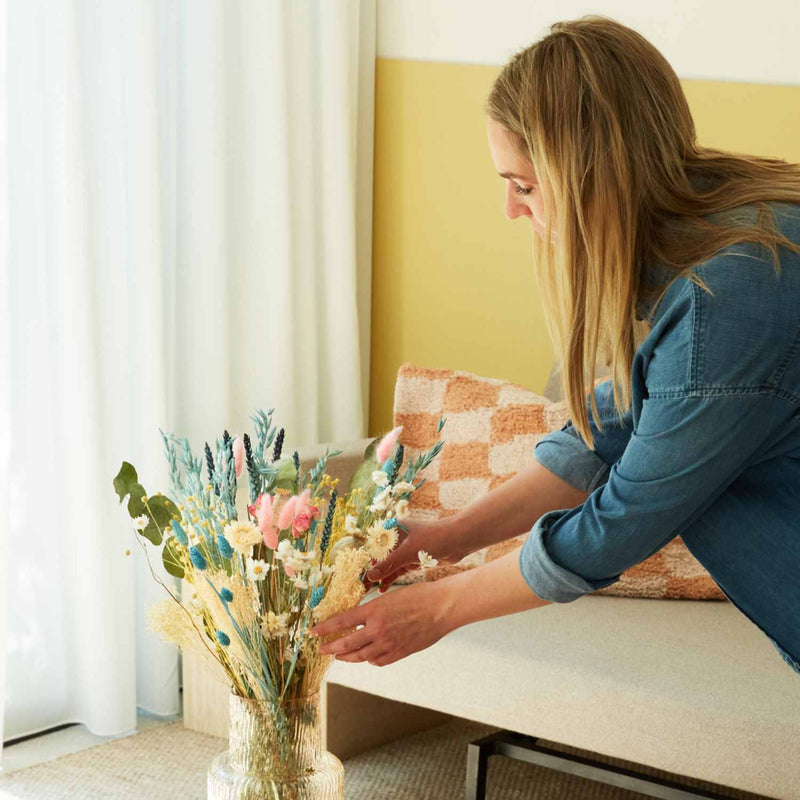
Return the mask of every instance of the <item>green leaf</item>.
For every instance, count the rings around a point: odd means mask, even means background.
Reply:
[[[297,471],[291,457],[286,457],[276,461],[271,465],[273,469],[277,469],[275,487],[294,491],[295,485],[297,478]]]
[[[146,496],[146,492],[143,486],[138,483],[134,483],[129,488],[130,497],[127,508],[132,519],[148,513],[142,498]]]
[[[372,440],[365,450],[364,455],[364,460],[369,460],[373,458],[377,449],[377,447],[383,437],[379,436]]]
[[[128,505],[128,510],[132,518],[144,515],[148,518],[148,525],[138,533],[146,538],[153,544],[157,546],[162,542],[164,529],[171,526],[171,520],[175,517],[180,518],[180,511],[173,501],[160,493],[146,498],[146,504],[142,499],[146,494],[144,488],[139,484],[135,484],[131,490],[131,495]]]
[[[174,536],[171,536],[166,539],[162,553],[162,561],[168,573],[173,576],[179,578],[183,578],[185,573],[179,553],[180,544]]]
[[[130,494],[133,486],[138,484],[138,477],[135,468],[130,463],[123,461],[120,469],[117,475],[113,480],[113,484],[121,503],[126,495]]]
[[[364,453],[365,461],[352,473],[348,489],[348,496],[354,489],[359,488],[364,491],[364,495],[353,499],[359,514],[371,503],[377,489],[378,488],[372,479],[372,472],[379,469],[375,450],[382,437],[378,437],[369,444]]]
[[[159,545],[162,541],[164,529],[171,527],[171,520],[175,517],[180,517],[179,509],[169,498],[160,494],[158,494],[147,498],[147,507],[143,504],[144,512],[149,518],[149,523],[140,533],[155,545]]]

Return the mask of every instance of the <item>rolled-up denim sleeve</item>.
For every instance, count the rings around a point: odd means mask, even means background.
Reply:
[[[650,557],[688,526],[733,482],[773,434],[785,428],[794,410],[790,403],[773,394],[750,391],[712,395],[694,394],[645,398],[638,423],[618,461],[611,466],[607,481],[592,492],[585,502],[572,508],[551,510],[537,519],[519,554],[519,566],[526,582],[537,596],[553,602],[569,602],[618,581],[622,572]]]
[[[534,456],[539,463],[574,487],[589,493],[602,483],[607,480],[611,465],[618,460],[627,445],[632,429],[632,418],[629,410],[621,419],[614,408],[613,391],[613,381],[609,379],[595,386],[594,393],[598,416],[603,426],[603,433],[599,431],[591,406],[587,404],[589,424],[594,440],[594,450],[590,450],[570,420],[559,430],[552,431],[534,445]]]

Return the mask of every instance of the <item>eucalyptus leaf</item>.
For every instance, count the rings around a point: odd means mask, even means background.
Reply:
[[[354,489],[359,488],[363,490],[363,495],[354,495],[353,500],[358,514],[365,510],[372,500],[378,487],[372,479],[372,473],[379,469],[376,453],[376,449],[381,437],[377,437],[366,449],[364,455],[365,459],[352,474],[348,489],[348,496]]]
[[[275,486],[277,488],[287,489],[293,492],[297,478],[297,471],[291,457],[285,457],[273,462],[272,468],[277,470]]]
[[[143,529],[137,532],[142,536],[150,541],[153,545],[157,546],[161,544],[163,537],[162,530],[151,518],[147,526]]]
[[[139,533],[157,546],[162,542],[164,529],[171,527],[171,520],[176,517],[180,517],[180,512],[174,502],[164,495],[158,494],[147,498],[147,505],[142,503],[143,513],[147,515],[149,519],[148,525]]]
[[[113,484],[121,503],[127,495],[131,493],[131,490],[134,485],[138,485],[138,478],[136,470],[129,462],[123,461],[122,465],[117,475],[113,480]]]
[[[173,576],[179,578],[183,578],[185,573],[179,553],[180,544],[174,536],[171,536],[166,539],[162,552],[162,561],[168,573]]]
[[[130,486],[130,495],[127,507],[131,518],[135,518],[148,513],[142,498],[146,496],[146,492],[143,486],[139,483],[135,483]]]

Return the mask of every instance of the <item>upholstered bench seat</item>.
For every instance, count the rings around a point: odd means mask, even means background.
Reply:
[[[591,595],[566,604],[555,604],[459,628],[427,649],[384,667],[335,661],[327,678],[331,683],[672,772],[787,800],[800,798],[800,677],[787,666],[764,635],[730,603],[604,597]]]

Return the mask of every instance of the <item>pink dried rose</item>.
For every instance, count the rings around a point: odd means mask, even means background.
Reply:
[[[293,523],[292,531],[294,538],[299,538],[303,533],[309,529],[311,519],[311,515],[306,511],[296,516]]]

